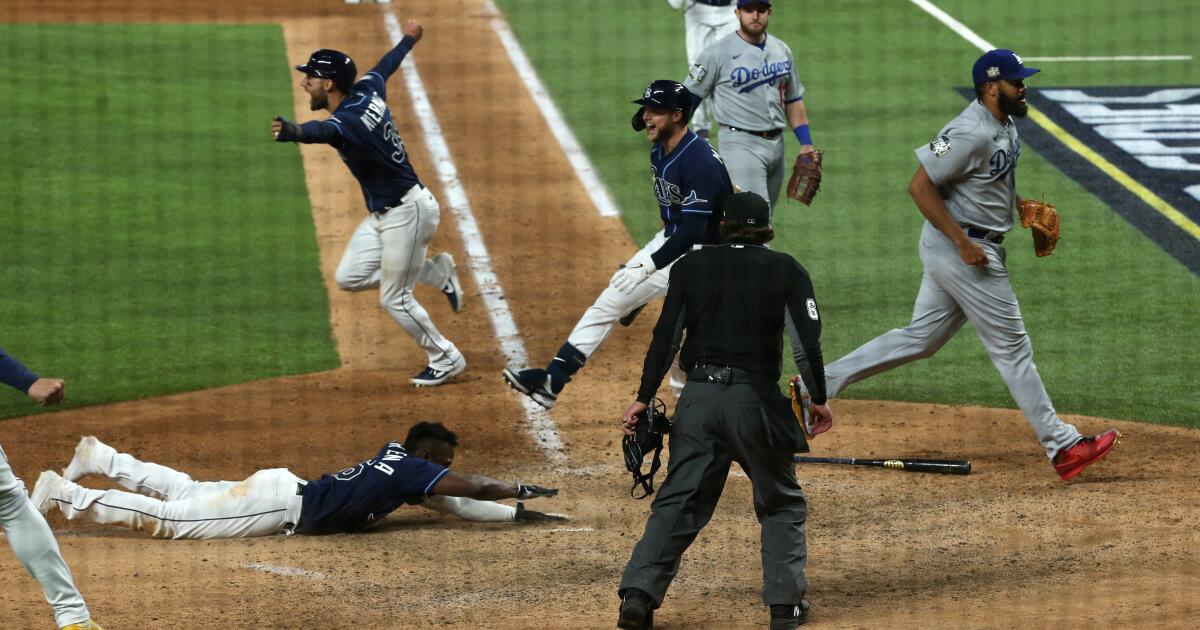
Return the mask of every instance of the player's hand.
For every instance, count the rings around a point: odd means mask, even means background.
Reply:
[[[634,401],[627,409],[624,414],[622,420],[622,431],[624,435],[629,436],[635,435],[634,428],[639,421],[639,416],[645,412],[648,407],[646,404],[639,401]]]
[[[402,35],[411,36],[414,38],[414,44],[420,41],[423,35],[423,27],[419,21],[415,19],[407,19],[402,27]]]
[[[516,506],[516,512],[514,516],[514,521],[519,522],[564,522],[569,520],[568,516],[562,515],[545,513],[533,510],[526,509],[523,502],[518,502]]]
[[[656,266],[648,253],[641,251],[619,269],[612,277],[610,281],[610,286],[625,294],[631,294],[635,288],[656,271]]]
[[[553,488],[549,488],[531,484],[523,484],[517,481],[517,493],[516,498],[523,499],[557,496],[558,490]]]
[[[819,405],[809,402],[808,411],[811,421],[810,428],[813,436],[818,435],[827,431],[831,428],[833,421],[833,414],[827,403]]]
[[[38,378],[30,387],[27,393],[29,397],[39,402],[44,406],[48,406],[61,403],[65,398],[65,383],[63,380],[54,378]]]
[[[977,266],[986,267],[989,262],[983,248],[972,240],[968,239],[959,246],[960,257],[965,264],[972,266]]]
[[[300,135],[299,127],[293,122],[281,116],[276,116],[273,121],[272,126],[273,137],[276,141],[281,142],[296,141]]]

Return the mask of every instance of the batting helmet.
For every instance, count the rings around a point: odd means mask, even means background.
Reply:
[[[642,98],[631,102],[642,106],[632,118],[632,126],[635,131],[641,131],[647,128],[642,116],[646,108],[651,107],[659,109],[674,110],[682,112],[685,123],[689,120],[692,109],[692,95],[683,84],[673,80],[656,80],[647,85]]]
[[[333,80],[340,92],[349,93],[357,74],[356,65],[349,56],[339,51],[328,49],[320,49],[311,54],[307,63],[295,66],[296,70],[309,76]]]

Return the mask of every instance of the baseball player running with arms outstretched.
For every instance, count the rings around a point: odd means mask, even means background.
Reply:
[[[1040,70],[1027,67],[1014,52],[998,49],[987,52],[975,62],[972,74],[977,97],[928,144],[915,149],[920,164],[909,185],[909,193],[926,219],[919,240],[924,272],[911,323],[904,328],[891,330],[825,367],[827,396],[834,397],[852,383],[916,360],[932,356],[968,321],[972,323],[989,355],[1062,479],[1069,480],[1109,453],[1120,434],[1114,429],[1093,437],[1083,437],[1078,430],[1058,417],[1033,360],[1032,346],[1005,266],[1006,252],[1001,243],[1014,224],[1013,211],[1020,202],[1015,185],[1015,171],[1021,150],[1013,118],[1027,115],[1024,80]]]
[[[553,408],[561,391],[610,333],[618,320],[635,312],[652,299],[665,296],[671,264],[696,245],[721,243],[716,204],[733,190],[729,175],[720,157],[705,140],[688,129],[687,124],[693,97],[682,84],[671,80],[657,80],[648,85],[642,98],[632,102],[641,106],[632,119],[635,131],[644,130],[652,143],[651,168],[654,190],[659,206],[663,229],[615,273],[605,289],[578,322],[554,358],[545,369],[505,369],[502,376],[509,385],[547,409]],[[682,388],[684,379],[678,378],[676,387]]]
[[[53,607],[57,626],[66,630],[103,630],[100,626],[89,619],[89,611],[82,596],[74,585],[71,572],[47,523],[34,507],[21,480],[14,475],[4,450],[0,447],[0,525],[11,548],[27,571],[41,584],[47,601]],[[65,383],[60,379],[39,377],[0,347],[0,382],[20,391],[46,406],[61,403],[65,397]]]
[[[455,346],[440,333],[412,292],[417,280],[443,290],[455,312],[461,309],[462,292],[453,258],[446,252],[426,260],[427,247],[438,226],[441,211],[436,200],[417,178],[386,103],[386,82],[424,33],[421,24],[409,19],[403,27],[404,38],[377,65],[355,82],[356,66],[348,55],[324,48],[313,53],[307,63],[295,67],[305,75],[300,84],[310,96],[310,109],[331,111],[329,119],[298,124],[278,116],[271,125],[275,140],[333,145],[362,188],[369,213],[353,234],[336,271],[336,282],[342,290],[357,291],[379,286],[381,305],[428,355],[428,366],[409,381],[416,386],[437,386],[465,371],[467,361]]]
[[[497,499],[526,499],[555,496],[558,490],[535,485],[500,481],[482,475],[449,471],[458,437],[440,423],[420,422],[410,429],[404,442],[388,442],[375,457],[312,481],[303,480],[285,468],[261,470],[242,481],[195,482],[189,475],[158,464],[143,462],[89,436],[82,439],[62,476],[50,471],[42,473],[35,487],[33,502],[43,514],[56,507],[70,520],[82,519],[145,531],[156,538],[199,539],[250,537],[292,533],[314,535],[363,531],[404,504],[421,506],[474,521],[564,521],[567,517],[527,510],[521,501],[515,507],[493,502]],[[74,482],[87,475],[100,475],[115,481],[130,492],[93,490]]]

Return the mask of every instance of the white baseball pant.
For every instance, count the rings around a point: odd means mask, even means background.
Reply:
[[[342,290],[357,291],[380,286],[380,303],[387,312],[417,343],[428,354],[428,365],[442,371],[452,370],[462,359],[462,355],[453,343],[444,337],[432,322],[425,308],[417,302],[413,292],[416,282],[420,281],[440,289],[446,284],[451,271],[426,258],[428,245],[436,232],[440,219],[440,206],[430,191],[419,185],[413,187],[398,204],[382,215],[371,213],[360,223],[348,243],[336,272],[336,283]]]
[[[86,621],[91,616],[82,596],[76,588],[69,568],[63,558],[59,547],[46,521],[29,500],[25,487],[21,480],[15,477],[2,448],[0,448],[0,523],[10,546],[24,567],[42,586],[47,602],[53,607],[57,626],[61,627]]]
[[[196,482],[188,475],[165,466],[144,462],[98,442],[90,457],[90,468],[84,472],[108,477],[130,492],[90,489],[65,480],[51,492],[51,500],[69,520],[86,520],[103,524],[112,524],[146,532],[157,538],[184,539],[207,539],[251,537],[291,533],[300,517],[302,497],[297,493],[301,478],[282,468],[261,470],[242,481]]]

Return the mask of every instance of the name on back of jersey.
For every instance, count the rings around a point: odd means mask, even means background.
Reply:
[[[361,118],[368,131],[373,131],[376,126],[384,120],[387,111],[386,105],[381,97],[377,94],[373,94]]]

